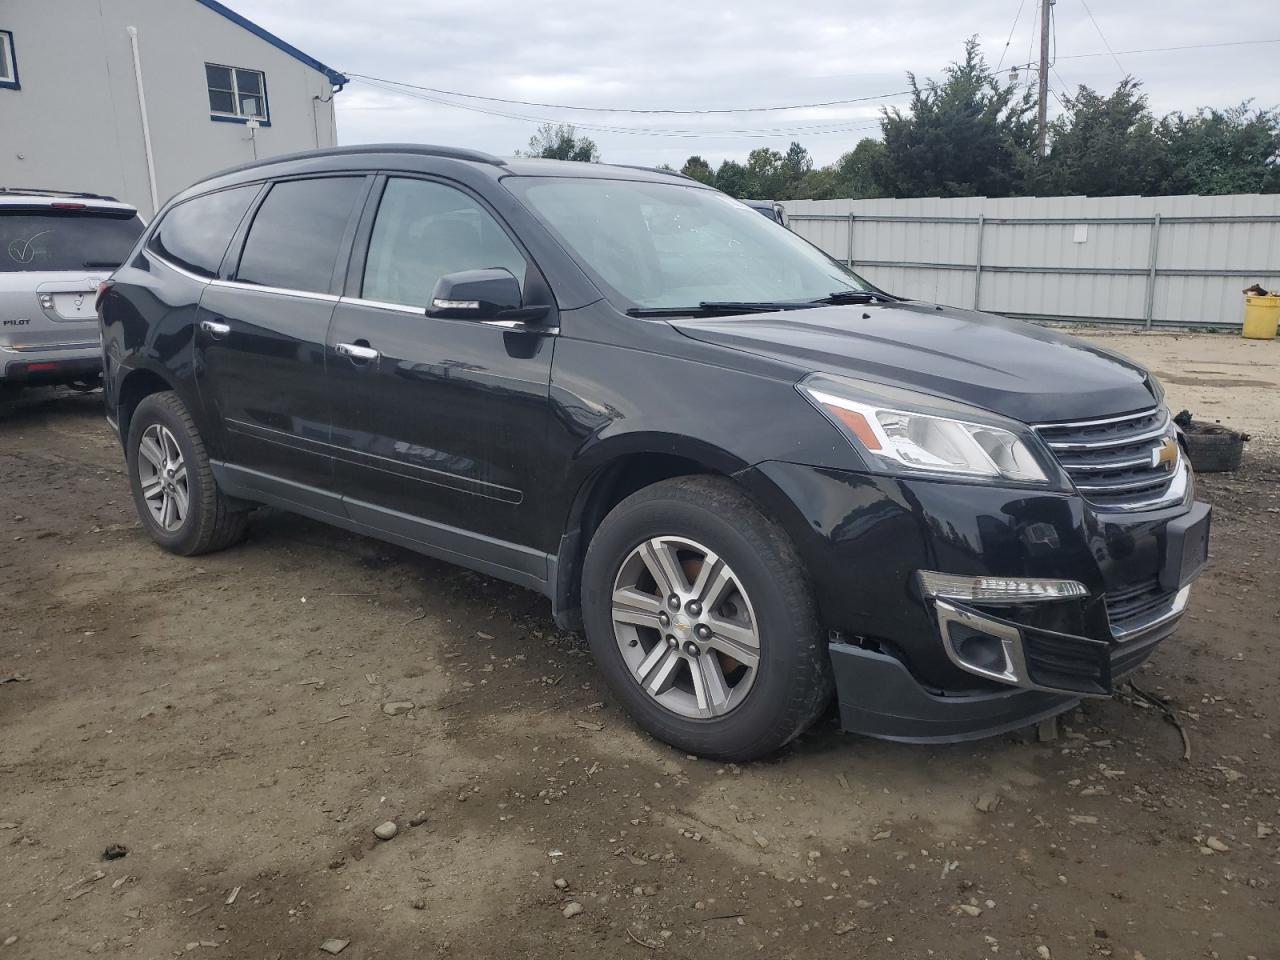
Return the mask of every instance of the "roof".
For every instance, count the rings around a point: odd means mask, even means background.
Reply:
[[[311,68],[325,75],[332,85],[341,86],[349,82],[348,77],[305,53],[269,31],[232,10],[217,0],[195,0],[201,5],[221,15]]]

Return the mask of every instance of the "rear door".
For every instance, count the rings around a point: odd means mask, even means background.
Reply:
[[[97,209],[78,202],[52,202],[19,206],[0,204],[0,348],[14,360],[24,354],[47,354],[96,348],[97,342],[95,299],[97,285],[122,263],[144,228],[135,211],[127,207]]]
[[[196,337],[196,375],[202,402],[213,421],[222,423],[228,461],[266,476],[268,482],[284,482],[276,494],[304,505],[335,508],[337,500],[305,489],[332,487],[332,460],[328,453],[331,419],[331,396],[325,380],[325,336],[337,298],[337,282],[369,178],[358,174],[287,179],[271,184],[239,233],[222,278],[212,281],[204,291]]]

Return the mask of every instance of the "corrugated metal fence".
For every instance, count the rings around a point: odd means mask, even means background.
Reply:
[[[1032,319],[1174,327],[1239,326],[1242,321],[1242,289],[1258,281],[1270,289],[1280,288],[1280,195],[1237,195],[1213,197],[1039,198],[785,201],[791,228],[884,289],[905,296]]]

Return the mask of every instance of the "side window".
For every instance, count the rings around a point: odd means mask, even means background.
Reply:
[[[526,260],[494,218],[473,198],[459,189],[428,181],[393,177],[387,182],[374,223],[367,254],[361,296],[367,299],[418,307],[429,305],[437,281],[443,275],[468,270],[499,267],[509,270],[524,287]]]
[[[265,96],[265,79],[262,71],[206,63],[205,67],[211,116],[215,118],[237,118],[267,120],[268,114]]]
[[[259,189],[259,185],[253,184],[212,193],[178,204],[166,214],[148,241],[148,248],[167,260],[195,273],[212,278],[216,275],[231,238]]]
[[[275,183],[257,211],[247,237],[236,278],[238,282],[310,292],[328,293],[344,232],[363,183],[363,177],[331,177]]]
[[[12,32],[7,30],[0,30],[0,88],[19,89],[18,77],[14,53]]]

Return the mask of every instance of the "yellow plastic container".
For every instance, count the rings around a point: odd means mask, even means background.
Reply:
[[[1265,296],[1246,295],[1242,334],[1244,338],[1259,339],[1274,339],[1277,335],[1277,328],[1280,324],[1280,296],[1269,295]]]

